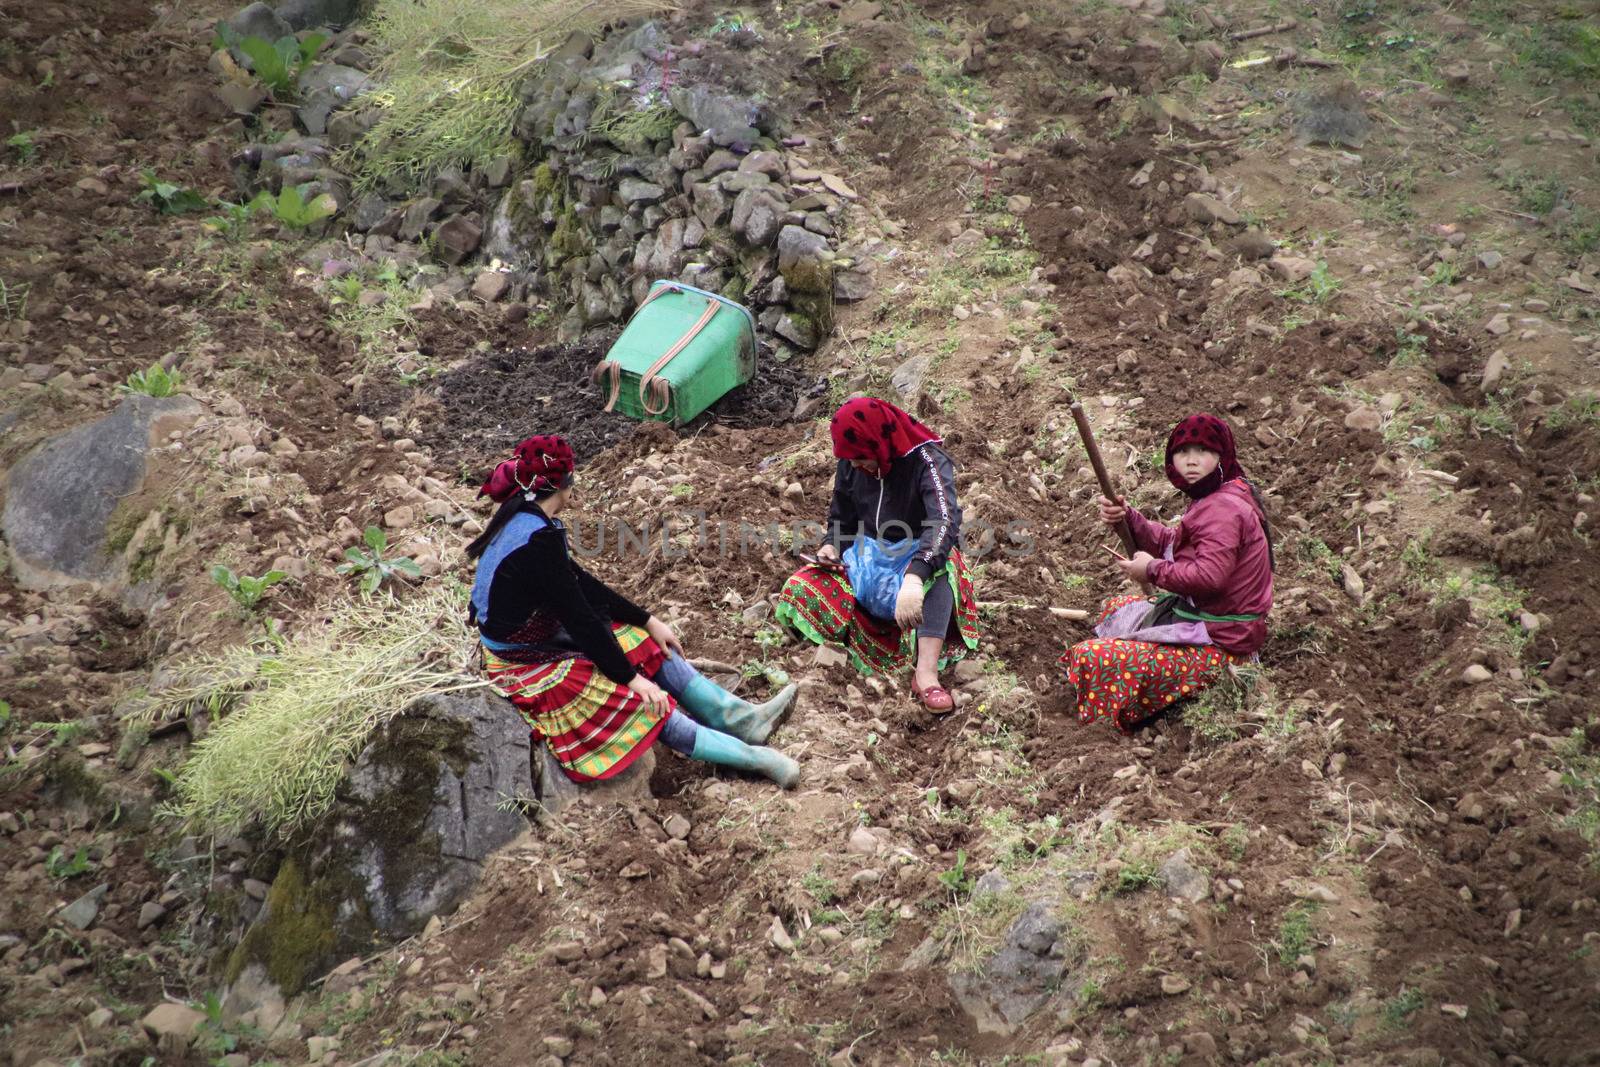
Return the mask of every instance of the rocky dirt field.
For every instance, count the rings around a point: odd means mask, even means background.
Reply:
[[[42,440],[111,411],[128,376],[158,363],[181,371],[185,407],[151,452],[150,477],[109,515],[105,557],[127,580],[37,590],[7,571],[0,673],[0,1043],[14,1064],[752,1064],[1578,1064],[1595,1062],[1600,1020],[1600,754],[1600,558],[1591,537],[1600,479],[1600,157],[1600,31],[1592,12],[1554,4],[1048,2],[690,5],[662,23],[683,36],[737,17],[745,55],[801,56],[789,133],[850,189],[833,221],[872,287],[838,306],[832,334],[677,431],[603,415],[586,375],[613,335],[557,340],[561,308],[443,288],[373,330],[320,277],[311,237],[265,224],[240,241],[140,198],[144,168],[212,198],[237,199],[230,159],[261,131],[230,115],[208,62],[218,7],[0,2],[0,460],[14,472]],[[595,569],[676,624],[689,647],[755,693],[779,670],[802,682],[800,707],[773,738],[806,772],[791,794],[661,753],[647,792],[533,821],[457,911],[245,1021],[224,1007],[224,961],[280,869],[272,839],[200,836],[156,814],[205,716],[140,734],[123,723],[128,697],[187,656],[310,628],[354,595],[334,566],[372,524],[434,584],[470,575],[459,549],[485,518],[472,494],[488,465],[528,431],[568,431],[585,459],[580,520],[786,524],[824,516],[832,469],[824,418],[831,403],[859,390],[894,397],[942,432],[956,461],[986,629],[981,655],[954,670],[959,707],[943,717],[774,629],[770,604],[794,558],[672,542],[645,556],[600,556]],[[1117,582],[1105,563],[1092,480],[1065,404],[1083,400],[1115,474],[1146,513],[1177,514],[1158,465],[1164,434],[1194,409],[1227,416],[1276,528],[1277,601],[1260,667],[1130,739],[1073,717],[1054,661]],[[208,576],[216,565],[290,576],[246,611]]]

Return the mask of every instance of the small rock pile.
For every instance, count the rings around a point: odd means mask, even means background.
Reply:
[[[335,151],[356,144],[376,119],[361,31],[337,35],[323,49],[331,61],[311,64],[298,77],[297,134],[249,146],[235,157],[235,178],[243,194],[299,187],[305,196],[332,195],[354,246],[375,260],[432,258],[455,270],[442,287],[448,295],[517,309],[538,295],[565,310],[558,336],[568,341],[595,327],[624,321],[658,279],[672,279],[740,301],[757,312],[760,330],[779,358],[817,347],[832,328],[835,301],[860,300],[871,287],[858,250],[840,242],[848,210],[859,195],[842,179],[795,153],[805,139],[782,136],[777,103],[784,86],[750,91],[751,70],[766,60],[761,51],[735,51],[712,31],[697,39],[648,21],[595,42],[577,34],[537,66],[522,88],[516,137],[522,149],[474,170],[448,166],[421,189],[394,178],[360,197],[331,161]],[[229,20],[241,33],[274,13],[257,3]]]

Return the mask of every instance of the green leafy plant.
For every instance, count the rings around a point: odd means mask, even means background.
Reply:
[[[203,220],[202,225],[208,230],[231,242],[241,239],[244,235],[253,212],[251,204],[245,203],[222,202],[218,206],[221,213]]]
[[[967,873],[967,855],[964,850],[958,850],[955,864],[952,868],[937,875],[938,880],[954,897],[962,898],[970,896],[976,881]]]
[[[5,143],[14,153],[18,162],[25,165],[31,162],[37,155],[37,146],[33,139],[33,131],[21,131],[6,139]]]
[[[271,570],[259,577],[237,574],[225,565],[217,564],[210,571],[211,578],[227,592],[236,603],[248,610],[255,608],[269,588],[286,579],[288,573],[278,570]]]
[[[359,586],[362,593],[369,595],[377,590],[383,582],[398,575],[413,579],[421,577],[421,570],[410,557],[385,558],[384,553],[387,548],[387,535],[377,526],[367,526],[362,537],[367,550],[354,546],[347,548],[345,554],[347,562],[339,565],[336,569],[339,574],[357,574],[361,576]]]
[[[7,730],[11,724],[12,716],[12,705],[7,701],[0,699],[0,732]]]
[[[285,95],[293,90],[300,71],[313,61],[326,41],[326,34],[309,34],[302,41],[289,34],[272,41],[253,36],[242,36],[226,27],[221,27],[214,45],[233,47],[248,58],[255,76],[276,95]]]
[[[1154,884],[1159,880],[1155,862],[1148,858],[1141,857],[1126,863],[1119,871],[1113,891],[1120,894],[1134,892]]]
[[[61,846],[57,845],[51,851],[45,861],[46,872],[50,878],[59,881],[64,881],[87,873],[92,867],[88,854],[87,847],[81,845],[69,859]]]
[[[182,214],[202,209],[208,205],[206,198],[196,190],[160,180],[153,170],[146,168],[141,173],[142,191],[135,196],[135,200],[150,204],[163,214]]]
[[[285,225],[302,229],[307,228],[333,215],[338,209],[338,204],[330,194],[323,193],[306,200],[306,185],[295,187],[285,185],[276,197],[263,189],[248,205],[250,210],[259,215],[269,215]]]
[[[120,392],[135,393],[153,397],[168,397],[178,392],[182,381],[181,372],[175,369],[169,371],[158,363],[142,371],[137,371],[130,375],[126,382],[117,387]]]
[[[1310,304],[1325,305],[1332,301],[1342,289],[1342,283],[1330,270],[1325,260],[1319,260],[1313,270],[1299,285],[1278,291],[1279,296]]]

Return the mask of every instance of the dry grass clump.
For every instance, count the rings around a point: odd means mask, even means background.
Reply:
[[[511,133],[520,106],[519,87],[522,77],[575,32],[597,34],[608,24],[673,9],[675,5],[654,0],[376,0],[369,19],[376,42],[386,54],[380,73],[381,88],[371,98],[381,109],[380,118],[356,148],[354,162],[363,189],[392,177],[413,184],[431,179],[447,166],[481,166],[516,149]]]
[[[303,631],[278,645],[240,647],[185,662],[163,688],[138,700],[128,717],[134,729],[205,708],[215,717],[213,728],[196,745],[177,775],[166,812],[194,830],[225,836],[258,822],[266,831],[286,836],[315,822],[331,805],[338,784],[373,732],[421,696],[482,687],[471,662],[474,647],[462,627],[465,590],[455,582],[436,582],[403,601],[387,595],[349,602],[326,624]]]

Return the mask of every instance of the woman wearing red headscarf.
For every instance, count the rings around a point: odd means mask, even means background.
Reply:
[[[802,568],[784,584],[776,616],[816,643],[840,642],[861,673],[897,673],[911,667],[913,692],[930,710],[947,711],[955,706],[949,692],[939,685],[938,671],[977,645],[977,612],[972,583],[959,550],[961,512],[956,497],[953,465],[938,436],[898,407],[881,400],[863,397],[848,401],[834,414],[830,428],[837,465],[828,521],[828,541],[817,554],[822,563]],[[848,579],[838,564],[841,551],[863,536],[893,543],[918,538],[900,583],[892,619],[873,617],[857,602]]]
[[[1261,499],[1237,462],[1233,435],[1227,424],[1214,416],[1198,413],[1177,424],[1165,447],[1165,471],[1170,482],[1192,502],[1174,528],[1149,520],[1122,500],[1099,499],[1100,519],[1112,526],[1126,518],[1138,549],[1131,559],[1119,559],[1116,565],[1125,576],[1163,591],[1156,597],[1123,596],[1109,601],[1098,621],[1095,638],[1070,647],[1060,660],[1075,690],[1078,715],[1083,723],[1106,715],[1125,733],[1132,733],[1176,701],[1192,696],[1219,679],[1227,664],[1254,656],[1266,640],[1265,618],[1272,604],[1274,562],[1268,525]]]
[[[519,443],[514,458],[499,464],[479,493],[501,504],[486,529],[466,550],[477,561],[470,615],[479,629],[487,673],[548,745],[570,779],[584,783],[620,774],[659,737],[671,748],[689,757],[762,774],[786,788],[798,781],[799,765],[762,743],[794,701],[798,687],[791,685],[762,706],[741,700],[699,674],[683,658],[681,645],[671,627],[595,578],[570,558],[561,512],[572,502],[574,456],[560,436],[536,436]]]

